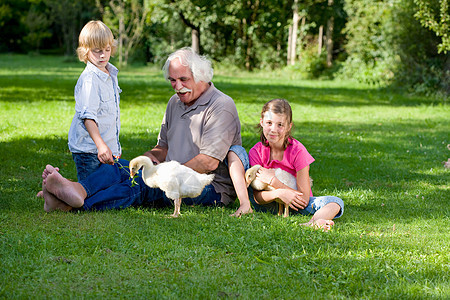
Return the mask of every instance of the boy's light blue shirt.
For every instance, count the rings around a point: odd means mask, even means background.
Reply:
[[[109,75],[103,72],[90,62],[88,61],[86,67],[80,76],[75,87],[74,93],[76,102],[75,107],[75,114],[72,121],[69,132],[68,139],[69,150],[73,153],[98,153],[97,148],[94,142],[90,136],[84,124],[84,119],[93,119],[97,124],[101,137],[115,156],[121,156],[121,146],[119,142],[120,122],[120,111],[119,107],[121,90],[119,86],[117,77],[118,69],[109,62],[106,67],[110,74]]]

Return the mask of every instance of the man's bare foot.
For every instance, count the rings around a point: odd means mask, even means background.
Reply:
[[[302,226],[310,226],[314,228],[315,229],[321,229],[324,231],[329,231],[332,227],[334,225],[334,221],[330,220],[320,219],[316,219],[318,220],[310,220],[309,222],[300,224]]]
[[[42,191],[39,193],[42,193],[42,197],[44,198],[44,211],[49,212],[56,211],[54,210],[68,211],[72,209],[72,207],[60,200],[58,198],[47,191],[45,184],[42,184]]]
[[[241,205],[237,210],[236,212],[230,215],[230,216],[235,217],[239,217],[245,214],[249,214],[254,212],[253,211],[250,205]]]
[[[55,170],[59,172],[59,168],[58,167],[54,167],[50,165],[47,165],[42,174],[43,182],[44,185],[46,183],[46,179],[48,175],[54,172]],[[36,197],[40,198],[44,198],[44,194],[42,190],[36,194]]]
[[[46,165],[46,168],[44,170],[42,174],[43,181],[44,185],[46,182],[46,178],[47,178],[49,174],[53,173],[55,171],[59,172],[59,168],[58,167],[54,167],[50,165]]]
[[[83,206],[84,200],[87,196],[86,192],[83,187],[79,183],[70,181],[62,176],[55,168],[53,172],[48,174],[46,178],[45,185],[47,191],[55,196],[60,200],[64,202],[70,206],[76,208]]]

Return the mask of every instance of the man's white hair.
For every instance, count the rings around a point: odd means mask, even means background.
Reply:
[[[213,76],[213,69],[211,65],[211,61],[204,56],[199,55],[190,48],[186,47],[181,49],[180,49],[169,55],[163,67],[164,76],[166,80],[169,80],[169,68],[171,61],[178,58],[181,64],[189,67],[193,75],[194,81],[197,82],[202,81],[208,83],[212,80]]]

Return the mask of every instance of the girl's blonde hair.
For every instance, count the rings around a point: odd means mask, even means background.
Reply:
[[[266,112],[270,111],[273,113],[283,115],[286,117],[286,122],[291,125],[292,121],[292,110],[290,105],[288,101],[284,99],[272,99],[263,106],[261,113],[261,119],[263,120]],[[265,136],[264,135],[262,126],[259,123],[260,139],[263,145],[267,146],[269,145]],[[291,134],[292,126],[286,133],[284,141],[283,146],[286,149],[289,144],[289,138],[292,138]]]
[[[101,49],[111,46],[111,56],[113,56],[117,48],[117,42],[114,37],[111,31],[103,22],[99,21],[89,21],[83,28],[80,33],[79,38],[79,44],[77,50],[76,50],[79,60],[87,64],[89,50],[96,49],[96,48]]]

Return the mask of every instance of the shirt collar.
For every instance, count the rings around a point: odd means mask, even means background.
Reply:
[[[186,106],[185,104],[180,101],[179,100],[179,105],[181,105],[186,112],[188,112],[195,109],[200,105],[207,105],[211,99],[213,94],[215,93],[216,89],[213,83],[209,81],[209,86],[200,96],[195,102],[194,104],[190,106]]]
[[[87,61],[87,69],[92,72],[96,74],[102,81],[106,81],[109,77],[111,75],[112,76],[116,76],[118,73],[118,69],[110,63],[107,64],[106,68],[110,73],[110,75],[102,71],[89,61]]]
[[[270,146],[266,146],[263,142],[261,142],[263,149],[263,157],[262,161],[267,165],[269,165],[270,160],[270,156],[271,150]],[[284,150],[283,157],[282,161],[278,161],[281,162],[283,161],[285,157],[285,153],[288,149],[289,145],[292,145],[293,143],[292,137],[291,139],[289,136],[288,140],[288,144],[286,149]],[[273,164],[273,161],[272,162]]]

